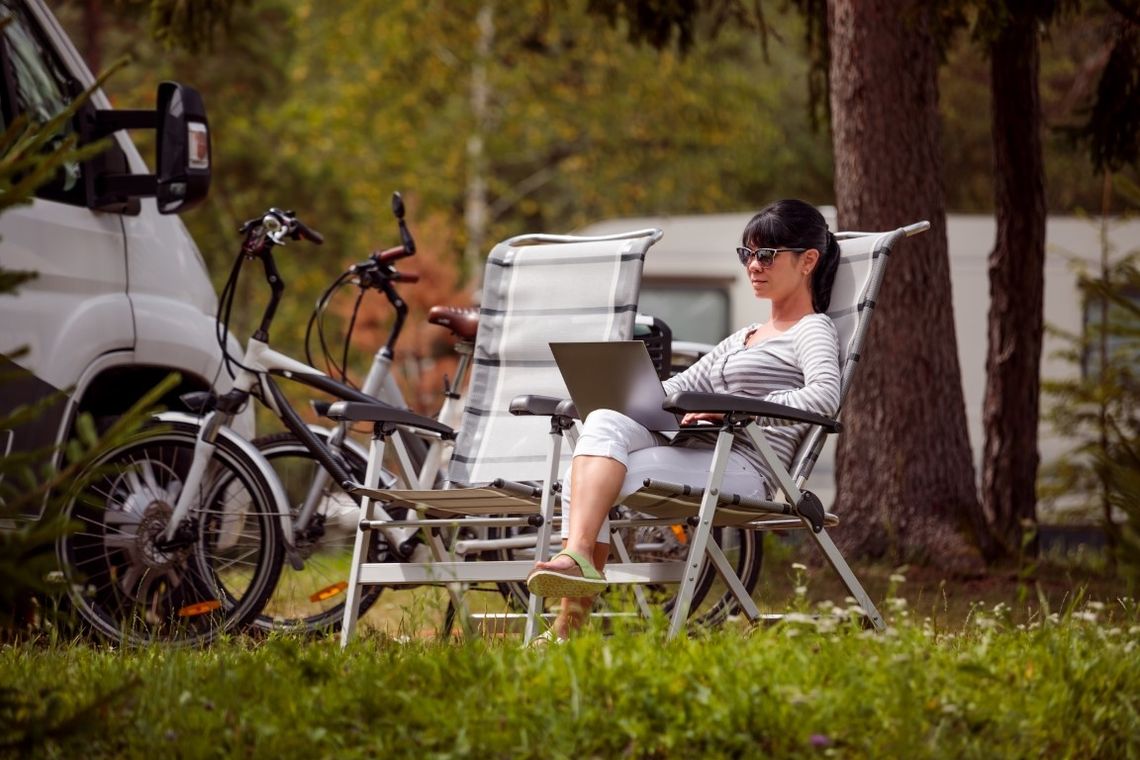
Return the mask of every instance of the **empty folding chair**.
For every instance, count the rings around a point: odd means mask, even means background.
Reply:
[[[538,394],[562,399],[567,395],[548,345],[555,340],[629,340],[633,335],[644,255],[661,236],[660,229],[645,229],[623,234],[594,237],[536,235],[515,237],[495,246],[486,263],[472,373],[466,405],[448,474],[450,485],[477,486],[442,490],[376,490],[384,442],[395,424],[406,424],[446,436],[453,433],[437,423],[372,405],[334,404],[329,415],[348,420],[368,420],[376,422],[368,483],[356,492],[365,496],[349,585],[342,639],[346,643],[354,632],[357,594],[362,585],[517,581],[524,579],[532,562],[467,562],[448,555],[448,548],[433,540],[436,561],[429,564],[368,563],[363,555],[370,531],[399,526],[433,529],[465,517],[464,527],[537,526],[536,556],[543,559],[548,553],[558,478],[570,461],[561,453],[561,428],[551,433],[550,419],[510,414],[511,401],[522,394]],[[386,510],[395,504],[417,508],[422,516],[394,522]],[[462,606],[460,590],[452,584],[452,603]],[[534,633],[534,608],[531,604],[528,638]]]

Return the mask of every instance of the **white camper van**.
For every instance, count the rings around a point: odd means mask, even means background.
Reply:
[[[715,343],[738,327],[767,318],[768,301],[756,300],[733,251],[751,213],[612,219],[585,227],[581,234],[605,234],[621,230],[658,226],[665,234],[646,258],[639,311],[661,318],[670,326],[675,340]],[[951,214],[947,217],[953,309],[971,445],[979,478],[983,444],[982,407],[985,388],[985,366],[989,302],[988,257],[995,241],[995,220],[988,216]],[[1045,323],[1077,335],[1084,329],[1085,312],[1077,287],[1076,265],[1083,264],[1094,272],[1100,264],[1100,227],[1096,220],[1055,216],[1047,220],[1044,308]],[[1140,248],[1140,221],[1114,220],[1107,227],[1110,249],[1116,257]],[[1044,344],[1041,375],[1045,380],[1071,377],[1080,370],[1053,355],[1064,345],[1048,334]],[[827,505],[833,500],[833,436],[812,475],[813,488]],[[1057,458],[1070,448],[1072,443],[1059,438],[1042,425],[1039,446],[1043,463]],[[831,229],[836,229],[834,208],[822,207]],[[900,246],[900,255],[907,255],[906,242]]]
[[[68,166],[38,191],[33,202],[0,214],[0,268],[38,273],[16,293],[0,296],[0,414],[62,390],[68,398],[27,426],[0,430],[0,456],[15,450],[35,450],[66,439],[79,412],[91,412],[97,419],[117,416],[170,372],[180,372],[183,384],[170,395],[208,388],[217,374],[221,357],[214,330],[215,294],[198,250],[176,214],[204,199],[210,179],[209,131],[202,101],[192,88],[168,82],[160,85],[155,111],[114,111],[103,93],[98,91],[70,125],[82,143],[109,136],[112,147],[94,159]],[[24,112],[41,123],[56,115],[94,80],[67,36],[41,0],[0,0],[0,17],[9,21],[0,31],[0,114],[5,126]],[[127,134],[127,129],[156,129],[156,174],[151,174]]]

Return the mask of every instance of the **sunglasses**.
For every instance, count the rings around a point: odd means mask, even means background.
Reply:
[[[751,258],[755,257],[759,265],[764,268],[771,267],[777,254],[785,251],[795,253],[802,253],[809,249],[803,248],[780,247],[778,248],[758,248],[754,250],[747,247],[742,246],[735,248],[741,263],[741,264],[747,267]]]

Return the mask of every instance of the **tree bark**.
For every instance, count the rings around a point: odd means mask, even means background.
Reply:
[[[1008,3],[1012,14],[990,46],[993,111],[992,132],[995,174],[996,241],[989,258],[990,308],[988,319],[987,382],[983,408],[984,444],[982,503],[997,542],[982,546],[991,558],[1002,552],[1015,557],[1022,549],[1023,521],[1035,521],[1038,455],[1039,385],[1043,327],[1043,301],[1046,209],[1038,76],[1038,21],[1033,12],[1032,0]],[[1025,547],[1035,553],[1034,542]]]
[[[840,436],[837,460],[838,501],[836,509],[844,523],[835,533],[836,542],[852,554],[903,562],[936,563],[953,573],[975,573],[983,568],[977,547],[965,536],[982,521],[968,436],[952,311],[941,160],[937,77],[940,60],[929,19],[932,5],[920,0],[828,0],[828,18],[831,49],[830,81],[836,198],[841,229],[890,229],[926,218],[932,230],[900,245],[889,265],[857,376],[844,405],[845,432]]]
[[[102,35],[104,26],[102,5],[101,0],[85,0],[83,7],[84,46],[83,53],[87,64],[92,73],[98,76],[102,67]]]

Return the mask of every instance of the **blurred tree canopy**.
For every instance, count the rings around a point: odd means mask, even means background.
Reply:
[[[760,4],[741,16],[740,3],[699,0],[715,12],[697,16],[678,47],[660,52],[627,41],[631,21],[617,4],[607,17],[595,0],[447,3],[442,0],[207,0],[48,0],[92,62],[111,61],[126,53],[135,62],[109,82],[108,93],[119,107],[149,107],[157,81],[173,77],[198,87],[207,102],[214,144],[214,180],[208,205],[184,217],[217,281],[227,272],[237,247],[236,225],[272,205],[290,208],[327,235],[323,248],[289,247],[279,259],[289,289],[273,339],[287,352],[299,350],[305,319],[318,292],[347,264],[395,241],[395,226],[387,209],[391,190],[403,190],[421,253],[405,266],[425,274],[422,283],[403,289],[417,318],[434,302],[464,303],[477,272],[465,271],[461,259],[470,231],[465,219],[473,173],[485,181],[485,253],[497,239],[527,231],[566,232],[594,220],[621,215],[746,210],[787,195],[829,204],[833,198],[831,144],[825,125],[814,127],[809,109],[812,62],[803,40],[817,33],[795,12],[758,17]],[[941,80],[948,207],[954,210],[987,211],[992,205],[987,64],[966,39],[951,47]],[[1042,54],[1043,102],[1049,126],[1073,124],[1102,61],[1103,31],[1078,18],[1054,29]],[[1100,187],[1085,157],[1052,131],[1045,147],[1051,212],[1096,207]],[[415,329],[400,346],[420,373],[446,351],[443,330]],[[384,305],[365,306],[357,368],[366,360],[387,321]],[[261,284],[252,273],[243,279],[243,308],[256,313],[262,302]],[[474,108],[471,88],[479,70],[485,82],[485,108]],[[492,36],[481,39],[479,13],[492,9]],[[684,11],[697,0],[661,0],[660,6]],[[468,140],[477,133],[482,141],[479,162],[473,161]]]

